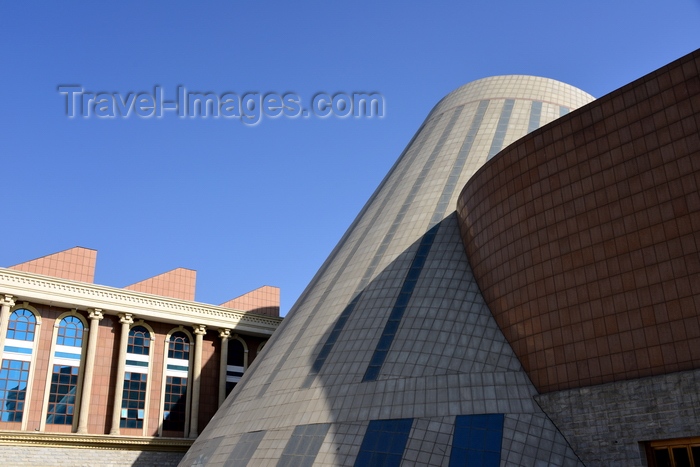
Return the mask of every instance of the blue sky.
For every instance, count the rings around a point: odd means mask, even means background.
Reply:
[[[2,174],[0,266],[8,266],[78,245],[99,250],[95,282],[119,288],[180,266],[198,270],[197,301],[217,304],[265,284],[282,288],[282,313],[288,311],[436,102],[450,91],[474,79],[501,74],[529,74],[558,79],[599,97],[700,47],[700,1],[495,1],[487,2],[371,2],[367,1],[109,2],[0,2],[0,170]],[[66,118],[65,98],[56,87],[74,83],[89,91],[121,94],[150,92],[159,84],[169,99],[180,84],[192,91],[220,93],[295,93],[308,101],[315,93],[379,92],[385,99],[384,118],[264,118],[254,127],[233,119],[178,118],[174,113],[160,118]]]

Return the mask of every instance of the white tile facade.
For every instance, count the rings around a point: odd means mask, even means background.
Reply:
[[[465,183],[485,161],[494,144],[503,147],[525,135],[531,122],[532,102],[541,102],[540,127],[559,116],[562,108],[574,109],[594,100],[591,96],[568,85],[548,79],[526,76],[503,76],[478,80],[453,91],[432,110],[426,121],[287,316],[280,329],[188,453],[181,465],[223,465],[246,434],[264,432],[255,450],[248,449],[250,465],[288,465],[296,446],[288,446],[296,428],[303,425],[331,424],[315,456],[297,456],[301,465],[353,465],[370,420],[412,419],[411,430],[401,456],[402,465],[449,465],[456,416],[476,414],[504,414],[500,465],[578,465],[578,460],[565,440],[533,400],[535,390],[493,318],[474,279],[460,238],[454,212],[456,199]],[[512,102],[512,110],[502,112],[506,101]]]

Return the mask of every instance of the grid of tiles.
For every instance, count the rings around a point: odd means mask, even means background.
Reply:
[[[90,249],[79,247],[76,247],[52,254],[23,263],[9,267],[9,269],[51,276],[66,279],[92,283],[94,280],[94,275],[96,263],[97,251]]]
[[[49,394],[49,403],[47,411],[47,423],[69,425],[73,424],[73,418],[75,406],[75,396],[78,385],[78,379],[79,367],[71,366],[54,365],[51,380],[51,384]]]
[[[521,371],[521,365],[510,348],[485,304],[469,266],[460,238],[456,216],[454,212],[442,221],[414,293],[419,298],[409,304],[391,350],[387,356],[382,371],[382,377],[420,377],[440,374],[486,372]]]
[[[412,419],[397,419],[395,420],[371,420],[369,424],[358,455],[354,465],[358,467],[370,466],[380,466],[385,467],[400,466],[413,421]]]
[[[18,422],[22,420],[26,396],[26,392],[29,373],[30,363],[28,362],[7,359],[3,359],[0,371],[0,409],[0,420],[4,422]]]
[[[492,143],[486,159],[490,159],[502,149],[503,144],[515,101],[512,99],[506,99],[504,103],[501,111]]]
[[[504,414],[482,414],[478,415],[466,415],[456,416],[450,461],[450,466],[461,466],[465,465],[487,467],[496,467],[500,466]]]
[[[179,465],[191,467],[207,466],[209,460],[215,455],[217,449],[224,439],[223,435],[218,437],[203,439],[202,442],[194,444],[187,452],[187,453],[183,458]]]
[[[384,256],[388,248],[421,189],[454,126],[462,111],[463,107],[458,107],[453,113],[447,125],[444,129],[436,145],[433,149],[430,155],[421,169],[420,173],[411,188],[399,211],[395,217],[389,230],[384,237],[375,253],[369,268],[365,272],[358,288],[363,289],[370,280],[374,273],[380,261]]]
[[[248,311],[267,316],[279,317],[280,297],[280,288],[271,286],[262,286],[252,291],[221,304],[222,307],[230,308],[235,310]]]
[[[418,193],[446,140],[462,111],[462,107],[458,107],[453,113],[447,125],[444,129],[437,144],[426,162],[423,166],[400,210],[397,214],[390,228],[377,249],[356,290],[356,294],[352,301],[346,306],[319,354],[312,367],[312,374],[318,373],[325,362],[345,324],[352,314],[361,296],[361,292],[369,282],[375,271],[380,261],[384,256],[389,245],[392,241],[410,207]],[[377,365],[370,365],[366,373],[378,373]],[[307,387],[311,383],[312,379],[308,379],[303,386]],[[384,200],[390,200],[389,195]]]
[[[431,227],[442,220],[448,207],[450,201],[455,192],[461,174],[462,174],[464,166],[471,152],[477,134],[482,124],[486,111],[489,106],[489,100],[482,100],[479,103],[472,121],[463,143],[453,165],[437,204],[429,225]]]
[[[695,286],[700,280],[700,158],[700,52],[696,52],[602,98],[587,107],[566,115],[558,123],[519,141],[491,161],[465,187],[458,206],[464,243],[480,286],[498,322],[538,389],[544,392],[700,368],[700,290]]]
[[[580,467],[584,465],[574,452],[562,434],[547,416],[540,412],[531,414],[506,414],[503,423],[503,438],[501,458],[506,465],[550,465],[566,467]],[[600,448],[601,444],[596,447]]]
[[[543,103],[540,101],[533,101],[531,104],[531,111],[529,120],[528,125],[528,134],[540,127],[540,120],[542,111],[542,107]]]
[[[359,247],[364,244],[364,239],[371,230],[381,215],[396,189],[402,182],[406,173],[406,169],[411,166],[413,159],[420,151],[440,118],[438,117],[422,127],[412,140],[416,142],[416,150],[408,146],[387,178],[387,182],[391,181],[391,185],[388,189],[388,193],[380,203],[372,217],[336,272],[313,309],[308,314],[303,324],[298,330],[288,349],[282,356],[277,363],[274,370],[269,374],[266,383],[258,394],[258,398],[262,397],[269,386],[287,360],[288,355],[292,352],[321,307],[325,304],[328,296],[334,288],[337,281],[345,272],[348,265],[354,257]],[[339,324],[337,322],[332,332],[333,338],[329,336],[311,369],[302,387],[309,387],[325,361],[325,359],[332,348],[345,323],[346,319]],[[352,309],[348,310],[349,304],[344,311],[346,318],[352,313]]]
[[[167,272],[125,287],[125,289],[146,293],[170,297],[190,301],[194,301],[196,284],[196,271],[183,268],[177,268]]]
[[[446,466],[449,460],[452,434],[454,426],[454,417],[433,417],[427,418],[414,419],[412,430],[403,455],[402,466],[432,466],[430,467]]]
[[[398,296],[389,316],[363,378],[363,381],[369,381],[376,380],[380,372],[393,341],[395,337],[404,314],[422,271],[440,226],[440,223],[427,232],[422,238],[405,278]]]
[[[356,458],[368,423],[364,423],[346,423],[332,424],[324,442],[321,447],[317,456],[315,466],[325,466],[352,465]]]
[[[535,391],[493,319],[472,276],[459,235],[455,214],[448,212],[458,196],[457,191],[487,158],[506,98],[514,101],[502,144],[507,144],[527,132],[532,100],[544,102],[539,120],[543,124],[559,116],[557,104],[577,106],[590,100],[590,96],[553,81],[518,77],[498,77],[465,86],[440,103],[336,247],[292,310],[260,362],[209,425],[205,437],[228,436],[235,440],[242,431],[267,430],[267,434],[253,457],[253,461],[273,465],[279,459],[296,426],[332,422],[314,465],[349,465],[359,458],[360,448],[369,420],[414,419],[415,433],[408,436],[409,451],[405,450],[403,462],[425,465],[443,465],[449,462],[449,447],[455,415],[478,413],[541,413],[532,400]],[[423,236],[435,223],[439,228],[416,283],[377,379],[361,381],[406,279]]]
[[[259,431],[257,432],[245,433],[241,435],[235,446],[231,451],[226,461],[226,465],[234,465],[243,467],[247,465],[250,461],[265,435],[265,431]]]
[[[283,452],[277,465],[284,467],[288,466],[303,467],[311,467],[314,463],[316,457],[327,433],[331,424],[311,424],[297,426],[291,436]]]

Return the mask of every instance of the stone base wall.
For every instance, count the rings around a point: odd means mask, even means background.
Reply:
[[[689,371],[568,390],[539,395],[534,398],[567,439],[586,466],[647,466],[643,443],[649,441],[700,436],[700,370]]]
[[[184,452],[135,451],[127,450],[86,449],[11,445],[0,445],[0,464],[4,467],[49,466],[84,467],[116,467],[127,466],[150,467],[166,467],[177,466],[184,456]]]

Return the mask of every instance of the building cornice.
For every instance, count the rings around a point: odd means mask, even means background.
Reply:
[[[0,444],[5,445],[38,446],[101,449],[150,451],[186,452],[193,443],[195,439],[175,438],[140,437],[105,435],[91,435],[67,433],[56,433],[9,431],[0,431]]]
[[[216,329],[233,329],[245,333],[270,337],[283,318],[269,317],[212,305],[149,294],[128,290],[52,277],[4,268],[0,268],[0,293],[12,295],[17,303],[24,301],[44,304],[53,306],[86,310],[90,308],[100,308],[107,314],[129,313],[140,319],[187,325],[199,324]]]

